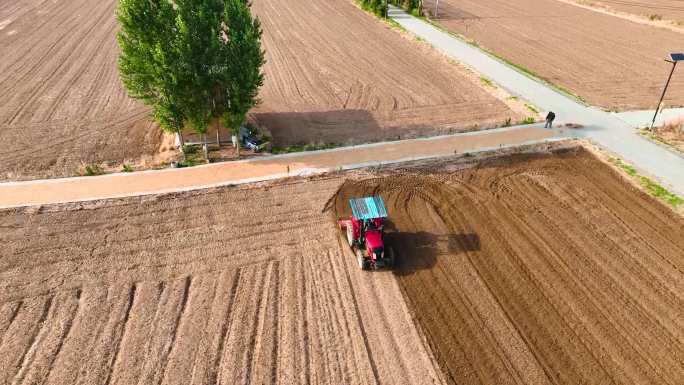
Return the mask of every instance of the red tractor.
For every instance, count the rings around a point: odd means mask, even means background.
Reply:
[[[392,248],[385,245],[384,238],[384,227],[387,216],[387,212],[380,196],[369,197],[349,200],[352,211],[352,216],[348,219],[341,219],[337,222],[341,230],[346,230],[347,239],[350,247],[355,254],[359,267],[363,270],[390,268],[394,267],[394,254]]]

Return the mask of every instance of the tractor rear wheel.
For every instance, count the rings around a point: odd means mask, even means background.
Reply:
[[[368,263],[365,259],[363,253],[360,249],[356,249],[355,253],[356,251],[357,262],[361,270],[366,270],[370,267]]]

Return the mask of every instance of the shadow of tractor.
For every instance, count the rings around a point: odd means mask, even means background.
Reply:
[[[402,276],[412,274],[420,270],[433,269],[439,258],[451,256],[467,252],[479,251],[481,249],[480,238],[477,234],[472,233],[468,234],[437,234],[426,232],[388,232],[385,236],[385,242],[393,248],[395,256],[395,265],[394,274]]]

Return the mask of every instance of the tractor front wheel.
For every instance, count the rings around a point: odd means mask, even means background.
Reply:
[[[368,270],[369,268],[369,264],[364,257],[363,253],[360,249],[356,249],[356,252],[357,262],[361,270]]]
[[[350,247],[353,247],[354,242],[352,225],[350,223],[347,227],[347,237],[348,243]]]

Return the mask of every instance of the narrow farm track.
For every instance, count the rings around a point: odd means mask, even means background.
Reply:
[[[115,37],[118,26],[114,16],[116,0],[99,1],[85,0],[71,1],[65,4],[39,0],[22,0],[0,4],[0,49],[6,54],[0,64],[0,150],[0,179],[10,180],[73,175],[81,164],[111,163],[115,165],[158,153],[161,143],[161,130],[149,121],[147,109],[127,96],[121,84],[116,67],[118,48]]]
[[[409,305],[425,333],[448,382],[463,384],[547,383],[560,384],[595,383],[640,383],[679,384],[684,372],[684,254],[684,221],[666,208],[628,186],[609,169],[582,150],[550,157],[523,156],[505,161],[494,161],[461,171],[442,170],[435,174],[435,168],[409,169],[387,177],[347,183],[341,188],[336,211],[345,213],[344,198],[377,192],[384,197],[392,217],[392,233],[388,236],[399,255],[398,281]]]
[[[0,212],[0,242],[7,247],[0,258],[0,383],[173,384],[310,383],[378,384],[408,382],[420,384],[439,383],[440,375],[411,320],[391,272],[377,277],[359,275],[354,261],[339,243],[338,232],[321,208],[341,183],[338,177],[310,182],[303,180],[263,187],[214,190],[152,198],[136,198],[85,205],[54,206],[32,217],[18,211]]]
[[[254,119],[272,131],[275,141],[283,145],[302,142],[341,143],[361,143],[383,139],[452,132],[498,125],[508,118],[515,122],[523,117],[484,90],[479,77],[468,76],[463,68],[450,62],[426,45],[416,42],[356,7],[351,0],[292,0],[285,2],[274,0],[254,0],[252,9],[261,19],[264,31],[263,44],[266,51],[265,84],[260,94],[263,103],[255,110]]]
[[[505,0],[440,0],[439,5],[439,14],[435,22],[448,30],[462,35],[510,62],[529,70],[543,79],[560,86],[585,99],[589,104],[612,110],[629,110],[654,109],[671,66],[664,60],[670,52],[679,52],[682,39],[681,33],[638,23],[555,0],[519,0],[514,2]],[[678,106],[684,104],[684,73],[678,70],[673,79],[665,102],[669,105]],[[425,1],[427,9],[434,9],[435,0]]]

